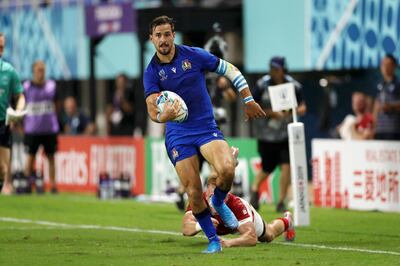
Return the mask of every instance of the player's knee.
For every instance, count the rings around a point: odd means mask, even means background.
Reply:
[[[233,164],[224,164],[219,170],[219,175],[225,180],[230,180],[234,178],[235,168]]]

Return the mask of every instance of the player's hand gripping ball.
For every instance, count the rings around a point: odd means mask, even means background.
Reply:
[[[172,104],[176,98],[179,102],[180,100],[181,108],[181,109],[178,115],[173,121],[180,123],[185,121],[188,117],[188,109],[185,102],[184,101],[179,95],[171,91],[162,91],[157,98],[156,102],[158,109],[159,112],[162,112],[166,103],[169,102]]]

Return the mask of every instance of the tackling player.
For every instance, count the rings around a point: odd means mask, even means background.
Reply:
[[[209,240],[208,248],[203,252],[212,253],[221,252],[221,244],[211,220],[210,211],[204,202],[202,196],[202,186],[199,174],[199,152],[213,166],[218,174],[215,191],[211,201],[213,206],[217,211],[226,225],[234,230],[238,225],[237,219],[223,201],[231,187],[234,176],[234,161],[229,147],[222,134],[217,127],[213,114],[212,104],[205,85],[205,71],[212,71],[225,76],[232,81],[244,100],[246,119],[265,117],[265,113],[254,100],[248,87],[246,80],[238,69],[228,62],[213,55],[203,49],[174,44],[175,34],[173,20],[165,15],[154,19],[149,26],[150,39],[156,49],[156,53],[147,67],[144,74],[144,83],[146,103],[149,116],[154,122],[166,123],[166,146],[169,157],[187,193],[193,213]],[[162,90],[170,90],[182,97],[188,108],[188,119],[182,123],[171,122],[179,113],[181,107],[179,100],[171,104],[166,104],[163,111],[159,112],[155,101]]]
[[[285,239],[288,241],[293,241],[295,237],[295,232],[292,219],[292,216],[290,212],[285,212],[283,218],[278,218],[267,224],[261,217],[259,213],[245,200],[230,193],[228,193],[226,200],[226,204],[232,211],[240,223],[237,230],[233,230],[226,226],[216,211],[212,207],[210,203],[210,199],[213,195],[216,184],[216,179],[213,178],[208,179],[207,190],[203,194],[205,203],[210,207],[212,215],[212,220],[218,235],[224,235],[236,233],[240,233],[237,238],[229,239],[221,239],[222,247],[249,246],[254,246],[258,242],[270,242],[285,232]],[[201,229],[193,215],[191,208],[189,204],[183,219],[182,232],[184,236],[193,236],[200,232]]]

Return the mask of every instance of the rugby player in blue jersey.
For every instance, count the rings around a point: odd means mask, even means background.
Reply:
[[[186,190],[193,213],[210,242],[204,253],[215,253],[221,251],[221,244],[211,220],[210,211],[202,199],[202,185],[199,173],[199,160],[197,156],[201,153],[204,157],[215,169],[218,175],[217,184],[211,201],[214,208],[221,217],[225,225],[234,230],[238,227],[238,221],[224,200],[231,187],[234,176],[235,162],[229,146],[218,128],[214,119],[211,101],[206,88],[205,71],[212,71],[229,78],[242,97],[244,102],[246,119],[260,118],[265,117],[265,113],[254,100],[248,87],[246,80],[238,69],[228,62],[219,58],[200,48],[174,44],[175,35],[173,19],[166,16],[161,16],[154,19],[149,26],[150,39],[156,49],[156,53],[147,67],[144,74],[144,83],[146,103],[149,116],[153,121],[166,124],[166,138],[165,143],[169,158],[173,164],[182,183]],[[166,104],[162,112],[158,111],[156,101],[159,91],[168,90],[177,93],[186,103],[189,115],[186,121],[179,123],[171,121],[178,115],[181,107],[178,100],[170,104]]]

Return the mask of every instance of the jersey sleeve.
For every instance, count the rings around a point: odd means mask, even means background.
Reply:
[[[201,64],[201,68],[204,70],[212,71],[213,72],[217,69],[219,62],[219,58],[215,56],[207,51],[201,48],[192,48],[194,49]]]
[[[145,98],[154,93],[159,93],[160,91],[157,78],[154,74],[152,69],[148,67],[145,71],[143,79],[144,91],[145,91],[144,94]]]
[[[11,73],[11,81],[10,86],[11,84],[11,90],[12,94],[18,94],[23,93],[24,90],[21,83],[19,76],[15,70],[13,69]]]

